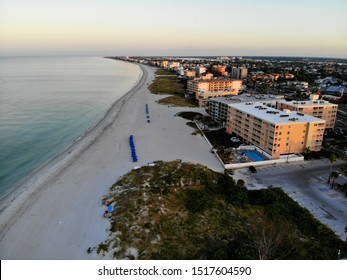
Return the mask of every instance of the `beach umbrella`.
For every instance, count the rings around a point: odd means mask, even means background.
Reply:
[[[113,208],[113,206],[111,205],[109,206],[108,206],[107,210],[108,212],[112,212]]]

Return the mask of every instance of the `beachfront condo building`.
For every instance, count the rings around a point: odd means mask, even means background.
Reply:
[[[338,105],[330,103],[330,102],[322,100],[311,100],[309,101],[281,101],[277,103],[277,109],[281,110],[286,109],[306,114],[325,120],[326,122],[325,129],[333,129],[335,125],[337,112],[338,108]]]
[[[238,95],[242,88],[242,80],[226,79],[219,79],[203,80],[189,80],[187,83],[187,94],[190,96],[194,96],[197,101],[199,102],[199,106],[206,106],[210,98],[217,97],[233,95]]]
[[[229,104],[241,103],[250,102],[256,102],[261,101],[266,103],[266,106],[276,108],[278,100],[283,100],[283,96],[261,95],[255,95],[243,94],[236,96],[218,97],[209,99],[206,109],[207,112],[213,120],[219,123],[223,127],[227,126],[226,125]]]
[[[271,107],[266,106],[263,102],[248,102],[244,103],[228,104],[228,114],[226,130],[229,134],[234,133],[243,139],[262,150],[270,159],[279,159],[281,155],[298,154],[303,153],[308,149],[312,151],[318,151],[321,149],[326,121],[303,113],[286,110],[282,111]]]

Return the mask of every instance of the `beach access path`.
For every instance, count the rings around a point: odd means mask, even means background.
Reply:
[[[102,199],[116,180],[136,166],[142,166],[156,160],[168,161],[177,159],[205,165],[216,171],[223,171],[222,165],[210,151],[210,147],[201,135],[192,135],[194,129],[186,125],[187,120],[174,115],[181,111],[194,111],[203,112],[201,108],[183,108],[160,105],[156,102],[163,97],[149,93],[148,86],[154,78],[154,69],[140,64],[143,74],[138,84],[114,104],[101,122],[87,133],[65,152],[54,159],[27,179],[14,194],[1,201],[0,224],[0,258],[4,260],[9,259],[100,259],[109,257],[96,254],[95,249],[91,254],[87,254],[87,248],[96,246],[108,238],[109,221],[102,216],[107,207],[102,205]],[[138,162],[132,162],[129,140],[130,134],[134,135]],[[147,104],[151,123],[147,123],[146,104]]]

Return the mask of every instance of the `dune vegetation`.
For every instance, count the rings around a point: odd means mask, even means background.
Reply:
[[[154,166],[146,166],[130,172],[124,176],[111,187],[109,195],[104,198],[103,203],[107,206],[112,205],[114,210],[110,219],[110,232],[108,240],[99,245],[98,252],[111,254],[118,259],[283,259],[336,259],[338,250],[342,251],[342,256],[347,252],[346,243],[337,237],[332,230],[315,219],[309,212],[294,201],[279,188],[271,187],[260,190],[246,190],[244,181],[240,180],[236,181],[228,175],[212,171],[204,166],[178,161],[158,163]]]

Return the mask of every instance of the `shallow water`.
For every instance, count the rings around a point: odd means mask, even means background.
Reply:
[[[0,196],[6,193],[20,180],[53,156],[67,148],[71,143],[99,120],[110,106],[134,85],[138,81],[141,71],[137,65],[98,57],[13,57],[11,58],[0,58]]]

